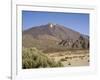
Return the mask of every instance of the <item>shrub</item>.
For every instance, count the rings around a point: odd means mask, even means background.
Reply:
[[[22,67],[23,69],[32,68],[38,68],[43,67],[41,68],[50,67],[59,67],[64,66],[60,63],[62,62],[55,62],[53,59],[49,58],[43,53],[37,49],[35,48],[23,48],[22,53]]]
[[[69,65],[71,65],[70,61],[68,64]]]
[[[62,57],[61,61],[67,61],[67,59],[63,58]]]

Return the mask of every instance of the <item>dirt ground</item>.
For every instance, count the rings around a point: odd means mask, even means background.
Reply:
[[[74,66],[89,66],[89,61],[90,63],[89,56],[89,50],[72,50],[74,51],[69,50],[68,51],[58,52],[52,53],[48,53],[47,56],[48,56],[56,61],[60,61],[64,66],[64,67],[68,67],[69,65],[69,67]]]

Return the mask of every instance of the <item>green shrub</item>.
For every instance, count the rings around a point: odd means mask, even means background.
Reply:
[[[56,62],[52,59],[47,57],[47,56],[37,49],[35,48],[23,48],[22,53],[22,67],[23,69],[32,68],[39,68],[43,67],[41,68],[50,67],[59,67],[64,66],[60,63],[62,62]]]

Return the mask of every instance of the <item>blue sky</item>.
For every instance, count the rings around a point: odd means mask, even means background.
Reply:
[[[29,11],[22,11],[22,22],[23,30],[33,27],[49,23],[49,22],[52,23],[59,24],[72,29],[86,35],[89,35],[89,14],[81,13],[68,13],[54,12],[43,12]]]

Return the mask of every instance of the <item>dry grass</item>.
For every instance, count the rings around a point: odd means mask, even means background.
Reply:
[[[52,58],[54,58],[55,61],[61,61],[61,62],[65,67],[68,66],[88,66],[90,61],[89,58],[89,50],[78,50],[74,51],[68,51],[60,52],[50,53],[46,55]]]

